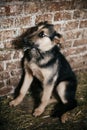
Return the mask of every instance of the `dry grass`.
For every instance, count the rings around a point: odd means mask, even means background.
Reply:
[[[48,106],[46,110],[43,115],[37,118],[33,117],[32,114],[34,104],[33,103],[32,99],[30,95],[27,95],[22,103],[18,106],[14,108],[10,108],[8,104],[10,99],[6,97],[1,97],[0,100],[0,130],[81,130],[86,130],[87,128],[87,72],[82,73],[81,71],[79,74],[78,72],[78,85],[77,94],[76,96],[78,100],[78,107],[73,110],[69,113],[70,117],[70,120],[64,124],[61,124],[58,118],[53,118],[49,116],[51,111],[53,107],[53,105]]]

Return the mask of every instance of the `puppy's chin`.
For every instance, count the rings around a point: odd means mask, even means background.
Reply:
[[[49,51],[54,45],[50,39],[46,37],[44,37],[44,38],[37,41],[36,44],[37,44],[39,49],[42,51]]]

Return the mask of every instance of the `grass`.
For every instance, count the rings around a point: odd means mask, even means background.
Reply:
[[[70,120],[64,124],[61,123],[58,118],[53,118],[49,116],[51,111],[53,107],[53,104],[48,106],[45,111],[44,114],[39,117],[36,118],[32,116],[32,113],[34,105],[32,98],[29,94],[26,96],[24,100],[19,106],[12,108],[8,105],[10,100],[7,96],[1,97],[0,100],[0,130],[86,130],[87,128],[87,72],[80,72],[77,74],[78,80],[78,87],[76,97],[78,101],[78,107],[77,107],[73,110],[69,112]]]

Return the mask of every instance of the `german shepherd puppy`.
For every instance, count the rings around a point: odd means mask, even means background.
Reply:
[[[10,102],[10,106],[15,106],[19,104],[23,99],[25,95],[30,87],[34,77],[36,77],[42,84],[43,92],[41,97],[41,101],[40,105],[36,108],[33,114],[35,117],[39,116],[43,113],[51,98],[53,92],[55,87],[56,92],[58,95],[61,101],[61,107],[62,109],[57,113],[59,117],[60,117],[63,123],[67,119],[62,120],[62,115],[67,112],[67,111],[72,109],[77,106],[77,103],[75,99],[75,95],[76,91],[77,83],[76,77],[69,64],[65,58],[61,53],[59,48],[57,44],[57,41],[59,44],[59,39],[61,39],[61,34],[57,33],[55,30],[53,25],[48,23],[49,22],[42,22],[40,23],[34,27],[32,27],[23,35],[22,42],[21,42],[18,44],[17,45],[18,47],[23,49],[24,53],[24,58],[25,56],[24,63],[25,75],[23,84],[22,85],[20,91],[19,96],[14,99],[14,100]]]

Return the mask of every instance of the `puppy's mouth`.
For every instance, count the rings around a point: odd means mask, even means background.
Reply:
[[[29,42],[23,41],[25,42],[25,46],[23,48],[24,52],[28,51],[26,50],[31,51],[33,49],[35,49],[43,60],[44,57],[40,51],[39,47],[38,49],[39,45],[37,45],[33,42]]]
[[[35,49],[35,51],[37,51],[41,58],[44,59],[44,57],[41,52],[39,48],[37,47],[40,45],[36,45],[34,43],[30,44],[30,46],[25,46],[23,49],[25,53],[27,50],[30,51],[33,49]]]
[[[23,49],[25,53],[26,50],[30,50],[34,48],[38,48],[38,45],[35,45],[35,43],[31,41],[27,41],[27,39],[25,37],[24,40],[23,39],[24,43]]]

